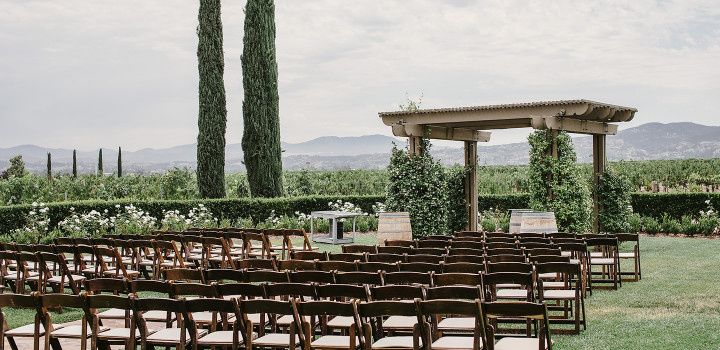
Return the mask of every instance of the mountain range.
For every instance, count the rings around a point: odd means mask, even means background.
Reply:
[[[659,159],[720,158],[720,126],[708,126],[686,122],[676,123],[650,123],[619,131],[617,135],[608,137],[607,152],[609,160],[644,160]],[[406,140],[382,135],[367,135],[354,137],[343,137],[327,136],[300,143],[282,143],[284,168],[290,170],[307,169],[378,169],[387,166],[393,144],[403,147]],[[123,151],[124,172],[146,173],[159,172],[175,167],[195,168],[196,144],[187,144],[169,148],[159,149],[148,148],[135,151]],[[72,149],[47,148],[35,145],[22,145],[8,148],[0,148],[0,169],[7,167],[9,158],[19,154],[23,155],[28,170],[38,173],[44,173],[46,168],[46,153],[52,153],[54,172],[71,172]],[[479,162],[483,165],[511,165],[528,163],[528,143],[479,146]],[[431,153],[444,164],[460,164],[463,160],[463,149],[459,147],[434,147]],[[244,170],[241,144],[229,144],[226,149],[226,171],[233,172]],[[573,139],[579,162],[590,162],[592,158],[592,137],[580,136]],[[78,167],[80,172],[94,172],[97,165],[97,151],[78,151]],[[104,168],[107,173],[115,171],[117,150],[103,148]]]

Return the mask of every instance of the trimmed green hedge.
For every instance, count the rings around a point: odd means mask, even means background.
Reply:
[[[709,200],[716,210],[720,208],[720,193],[697,193],[690,192],[686,193],[633,193],[632,198],[632,203],[633,211],[643,216],[662,218],[665,213],[670,217],[678,219],[685,215],[695,217],[699,216],[699,211],[707,211],[708,207],[705,201]]]
[[[132,204],[158,218],[162,218],[164,210],[178,210],[185,213],[200,203],[204,203],[215,216],[224,219],[251,218],[257,222],[269,217],[273,209],[277,215],[292,215],[296,212],[307,213],[316,210],[326,210],[329,202],[340,199],[358,205],[366,212],[372,212],[372,205],[378,202],[385,202],[385,196],[309,196],[305,197],[289,197],[270,199],[252,199],[246,198],[234,199],[192,200],[149,200],[84,201],[51,203],[47,205],[50,209],[51,226],[70,215],[70,208],[74,207],[76,212],[82,213],[94,210],[102,212],[107,209],[110,215],[115,215],[116,205],[124,206]],[[632,204],[634,212],[643,216],[661,218],[663,214],[680,219],[683,215],[698,216],[701,210],[707,210],[706,200],[710,200],[715,209],[720,209],[720,193],[632,193]],[[529,194],[509,194],[505,195],[480,195],[478,201],[479,210],[497,209],[503,211],[515,208],[527,208],[529,204]],[[32,209],[31,205],[0,206],[0,233],[4,233],[24,226],[25,215]]]
[[[277,215],[292,215],[296,212],[307,213],[318,210],[328,210],[328,202],[339,200],[350,202],[360,207],[366,212],[371,212],[375,202],[384,202],[385,196],[308,196],[306,197],[288,197],[268,199],[264,198],[258,199],[243,198],[239,199],[180,200],[127,200],[105,201],[100,200],[51,203],[47,204],[52,227],[71,214],[71,207],[78,213],[84,213],[93,210],[100,212],[107,210],[109,215],[115,215],[117,210],[116,205],[121,207],[132,204],[142,210],[149,212],[152,216],[161,219],[165,210],[178,210],[184,214],[202,202],[217,218],[234,220],[241,218],[251,218],[256,221],[261,221],[270,216],[273,209]],[[10,206],[0,207],[0,234],[25,226],[25,215],[32,209],[32,205],[14,205]]]

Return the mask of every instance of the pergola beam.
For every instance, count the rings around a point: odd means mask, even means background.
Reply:
[[[541,130],[561,130],[573,133],[596,135],[615,135],[617,132],[618,126],[610,123],[561,117],[532,117],[532,127]]]
[[[488,142],[491,136],[490,132],[476,130],[464,128],[456,128],[436,126],[416,125],[405,125],[399,124],[392,127],[393,135],[401,137],[420,137],[430,139],[459,141],[476,142]]]

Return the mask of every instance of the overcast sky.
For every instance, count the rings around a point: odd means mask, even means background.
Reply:
[[[720,7],[717,0],[550,1],[392,0],[276,0],[276,15],[282,140],[294,143],[325,135],[350,136],[391,133],[377,118],[378,111],[394,110],[408,97],[423,95],[423,108],[583,98],[639,108],[632,125],[653,122],[691,121],[719,126],[720,117],[715,110],[720,98]],[[197,135],[197,0],[58,1],[0,0],[0,148],[22,144],[85,149],[122,146],[129,150],[194,143]],[[242,92],[241,61],[245,0],[222,1],[226,66],[225,81],[228,104],[228,143],[239,143],[242,135]],[[522,141],[527,131],[495,132],[493,144]]]

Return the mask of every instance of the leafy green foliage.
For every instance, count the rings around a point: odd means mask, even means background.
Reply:
[[[427,140],[423,140],[424,151],[422,155],[409,156],[407,151],[393,147],[388,173],[390,178],[386,203],[388,211],[405,211],[410,213],[413,236],[422,236],[434,234],[447,234],[447,207],[448,199],[447,186],[443,167],[430,156],[430,146]]]
[[[608,169],[602,176],[602,180],[597,188],[598,202],[600,211],[599,216],[599,228],[601,232],[625,232],[628,228],[628,222],[629,216],[632,212],[631,207],[631,185],[625,176],[619,174],[612,170]]]
[[[49,180],[53,179],[52,178],[52,159],[51,154],[49,151],[47,154],[47,163],[46,167],[47,169],[47,173],[46,175]]]
[[[447,223],[448,231],[452,232],[464,230],[467,226],[468,222],[467,211],[468,205],[464,192],[465,178],[468,172],[465,167],[455,166],[446,169],[445,174],[446,180],[447,202]]]
[[[77,151],[75,150],[73,150],[72,163],[72,176],[73,178],[77,178],[78,174],[77,167]]]
[[[552,142],[551,131],[545,130],[538,130],[531,134],[528,138],[531,147],[530,152],[530,163],[528,171],[531,207],[536,210],[553,211],[556,217],[559,229],[574,232],[585,232],[589,229],[590,217],[590,192],[586,183],[580,175],[580,171],[576,163],[576,156],[570,136],[565,132],[558,132],[557,139],[557,158],[553,157],[551,153]]]
[[[220,0],[201,0],[198,15],[198,46],[197,50],[199,79],[199,102],[198,125],[199,130],[197,142],[197,177],[200,196],[204,198],[220,198],[225,197],[225,178],[224,174],[225,158],[226,108],[226,97],[223,77],[224,71],[223,36]]]
[[[103,165],[103,155],[102,148],[99,149],[98,158],[98,164],[97,168],[98,172],[98,176],[103,176],[104,172]]]
[[[18,155],[10,159],[10,164],[9,168],[4,171],[0,174],[0,179],[4,179],[19,178],[24,177],[27,173],[25,169],[25,164],[22,158],[22,155]]]
[[[250,191],[253,197],[278,197],[283,195],[283,185],[280,138],[278,80],[275,40],[274,0],[248,0],[245,9],[245,18],[242,63],[244,95],[243,108],[244,131],[242,141],[242,146]]]

